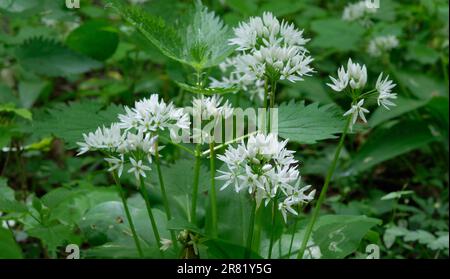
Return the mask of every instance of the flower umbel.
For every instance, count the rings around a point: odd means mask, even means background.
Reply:
[[[258,206],[263,200],[266,206],[272,200],[284,200],[279,204],[279,208],[285,218],[287,212],[296,213],[292,206],[302,203],[310,202],[314,195],[314,190],[307,195],[303,194],[309,187],[300,188],[300,176],[296,166],[297,162],[293,156],[294,151],[286,149],[287,140],[279,142],[275,134],[270,134],[266,136],[262,134],[258,134],[255,136],[250,136],[246,144],[243,140],[237,147],[229,146],[223,155],[217,157],[227,165],[227,171],[218,171],[222,174],[216,178],[225,182],[221,189],[222,190],[234,183],[235,192],[246,191],[255,199]]]

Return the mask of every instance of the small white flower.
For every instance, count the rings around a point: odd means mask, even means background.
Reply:
[[[348,85],[349,81],[349,77],[343,66],[341,66],[338,70],[338,77],[337,79],[331,76],[330,77],[331,81],[332,79],[333,84],[329,83],[327,83],[327,85],[337,92],[340,92],[345,89]]]
[[[344,113],[343,117],[344,116],[352,115],[351,125],[353,126],[356,122],[358,118],[358,115],[366,124],[367,122],[364,113],[368,113],[370,112],[366,109],[362,107],[364,103],[364,99],[361,99],[356,105],[352,105],[351,109]]]
[[[387,109],[389,110],[389,106],[396,106],[396,104],[389,100],[394,99],[398,98],[396,93],[392,93],[392,89],[397,85],[391,80],[389,80],[389,76],[386,76],[384,80],[383,79],[383,73],[380,73],[380,74],[377,80],[376,87],[377,92],[378,91],[379,95],[377,101],[379,106],[381,105]]]
[[[109,172],[116,170],[118,171],[118,176],[121,177],[123,171],[124,165],[124,158],[123,154],[120,154],[120,158],[113,157],[107,158],[104,159],[110,164],[108,171],[111,171]]]
[[[143,164],[141,160],[136,161],[134,158],[130,157],[130,162],[132,166],[128,171],[128,173],[134,173],[135,176],[138,181],[140,177],[140,176],[145,177],[146,177],[145,171],[148,171],[152,169],[150,167]]]
[[[350,57],[347,64],[347,73],[349,80],[349,85],[354,89],[359,89],[363,88],[366,84],[367,80],[367,70],[365,65],[362,65],[362,66],[358,63],[353,63]]]
[[[172,240],[163,238],[162,237],[160,241],[161,245],[160,250],[165,251],[169,249],[173,244]]]
[[[398,38],[397,40],[396,36],[391,35],[389,36],[383,36],[377,37],[375,38],[370,41],[368,46],[367,51],[370,55],[374,57],[378,57],[382,55],[385,52],[387,52],[397,47],[398,47],[399,43]]]

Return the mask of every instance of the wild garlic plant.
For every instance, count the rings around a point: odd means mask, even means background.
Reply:
[[[109,165],[108,171],[112,172],[112,175],[117,185],[136,245],[141,256],[142,256],[142,249],[140,245],[120,182],[120,178],[126,165],[129,166],[127,172],[134,174],[141,193],[146,203],[148,213],[157,245],[164,245],[160,237],[152,211],[144,181],[147,176],[147,172],[151,170],[154,156],[158,173],[162,196],[166,213],[167,219],[171,220],[171,211],[165,189],[159,161],[160,160],[159,151],[162,147],[158,143],[159,132],[168,129],[171,135],[175,134],[181,129],[188,129],[190,125],[190,119],[188,114],[181,108],[177,108],[171,103],[168,104],[161,100],[157,94],[153,94],[147,99],[143,99],[136,102],[133,108],[125,107],[125,114],[118,115],[119,122],[113,124],[108,128],[100,127],[94,132],[83,134],[84,141],[77,144],[80,146],[78,156],[90,151],[99,151],[105,154],[105,160]],[[176,240],[174,233],[172,233],[172,242]]]
[[[330,76],[332,83],[326,83],[330,88],[338,94],[343,94],[349,99],[351,103],[350,107],[343,115],[347,120],[331,165],[328,170],[323,187],[320,194],[311,219],[307,227],[297,258],[303,258],[311,233],[320,211],[321,206],[324,200],[341,151],[343,147],[345,138],[349,130],[351,131],[359,118],[362,122],[367,123],[365,114],[370,112],[364,106],[365,101],[369,99],[376,99],[376,103],[380,106],[388,110],[395,105],[394,101],[397,97],[397,94],[392,92],[393,88],[397,85],[387,76],[383,77],[384,73],[380,73],[375,85],[372,89],[365,91],[368,78],[366,66],[358,63],[354,63],[350,57],[346,68],[342,65],[337,72],[337,78]]]

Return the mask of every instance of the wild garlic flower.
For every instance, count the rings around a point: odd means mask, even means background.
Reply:
[[[338,76],[337,78],[330,76],[332,83],[327,83],[328,86],[337,92],[341,92],[350,87],[349,96],[352,100],[352,106],[348,111],[344,113],[344,116],[352,115],[352,119],[350,125],[350,130],[356,122],[359,116],[363,122],[367,122],[364,114],[370,111],[363,107],[365,99],[370,97],[375,94],[378,94],[377,100],[378,106],[382,106],[387,109],[391,106],[395,106],[395,104],[391,101],[397,98],[397,93],[392,93],[392,89],[397,85],[386,76],[383,80],[383,73],[380,74],[376,83],[375,89],[363,93],[362,90],[366,85],[368,76],[366,66],[355,63],[353,63],[350,57],[347,64],[347,70],[342,65],[337,72]]]
[[[263,101],[264,95],[264,80],[258,78],[254,75],[249,76],[246,72],[246,65],[239,65],[240,60],[237,60],[236,57],[227,58],[227,59],[219,65],[219,67],[222,73],[222,77],[220,81],[214,78],[210,78],[211,81],[210,86],[212,88],[226,88],[235,87],[239,90],[244,92],[249,95],[250,100],[255,100]]]
[[[347,64],[347,72],[342,65],[338,70],[338,78],[330,77],[333,83],[328,83],[327,85],[337,92],[341,92],[342,90],[346,89],[349,84],[352,89],[362,89],[366,85],[367,79],[367,70],[365,65],[361,65],[357,63],[353,63],[350,57]]]
[[[389,36],[383,36],[377,37],[373,39],[370,41],[368,46],[367,51],[371,56],[375,57],[379,57],[384,53],[388,52],[393,49],[398,47],[399,43],[398,38],[397,40],[396,36],[391,35]]]
[[[120,127],[126,130],[135,129],[145,132],[155,132],[158,130],[165,130],[167,127],[172,135],[176,135],[177,129],[188,129],[190,124],[189,115],[181,108],[176,108],[172,103],[166,104],[163,100],[159,101],[159,94],[152,94],[150,98],[141,100],[136,102],[134,108],[131,109],[127,107],[125,108],[126,114],[119,115]]]
[[[161,251],[165,251],[172,247],[173,243],[172,240],[163,238],[161,238],[160,242],[161,246],[160,249]]]
[[[346,6],[343,12],[342,19],[346,21],[353,21],[362,19],[362,20],[367,17],[376,12],[376,9],[368,6],[365,0],[363,0],[358,2],[349,4]]]
[[[383,73],[380,73],[376,83],[376,90],[377,90],[379,94],[377,100],[378,106],[382,105],[384,107],[389,110],[389,106],[396,106],[396,104],[389,100],[394,99],[398,98],[396,93],[392,93],[392,89],[396,86],[390,79],[389,81],[389,76],[386,76],[384,80],[383,79]]]
[[[346,112],[345,112],[343,116],[346,116],[351,115],[352,119],[351,121],[351,125],[354,125],[359,117],[364,123],[367,123],[364,113],[369,113],[369,111],[363,107],[362,107],[364,104],[364,99],[362,99],[356,104],[352,105],[350,109]]]
[[[89,151],[102,151],[106,156],[105,161],[109,163],[108,171],[117,171],[119,178],[124,170],[125,166],[130,166],[126,172],[133,173],[138,180],[141,177],[146,177],[146,171],[151,170],[152,158],[156,153],[158,134],[159,130],[169,129],[171,134],[177,129],[185,129],[190,127],[190,119],[188,114],[182,109],[175,108],[172,103],[166,104],[163,100],[159,101],[157,94],[152,94],[149,99],[144,99],[136,102],[134,108],[125,107],[125,114],[117,115],[120,122],[114,123],[108,128],[104,127],[100,127],[94,132],[83,134],[84,141],[76,143],[79,145],[79,151],[77,155],[81,155]],[[163,146],[158,146],[159,151]]]
[[[234,28],[235,37],[229,40],[230,44],[237,46],[237,50],[242,52],[235,59],[236,68],[238,72],[244,72],[244,79],[264,79],[267,77],[273,80],[287,80],[294,82],[304,79],[303,77],[311,74],[313,70],[309,65],[313,60],[308,54],[308,50],[303,46],[310,40],[303,37],[303,31],[295,29],[295,26],[284,21],[280,21],[269,12],[265,12],[262,17],[253,17],[247,22],[241,22],[237,28]]]
[[[307,195],[304,194],[310,187],[300,188],[300,177],[297,168],[297,161],[293,156],[294,152],[286,148],[287,140],[280,142],[275,134],[270,134],[266,136],[262,134],[258,134],[255,136],[250,136],[247,142],[242,141],[237,147],[229,146],[223,155],[218,155],[218,159],[224,162],[227,168],[227,171],[217,171],[222,174],[216,178],[219,180],[224,180],[225,182],[221,189],[222,190],[233,184],[236,192],[247,191],[255,199],[258,206],[264,201],[266,206],[272,200],[284,200],[278,204],[278,207],[286,219],[286,212],[297,213],[292,207],[300,203],[305,203],[311,200],[314,195],[314,190]]]

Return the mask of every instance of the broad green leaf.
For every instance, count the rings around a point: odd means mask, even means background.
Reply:
[[[278,131],[280,136],[295,142],[313,144],[320,140],[336,138],[336,134],[341,133],[344,125],[344,121],[335,105],[329,105],[319,106],[318,102],[306,106],[303,102],[298,103],[292,102],[281,104],[278,109]]]
[[[147,13],[137,7],[125,6],[121,0],[111,0],[112,6],[121,16],[136,28],[164,54],[170,58],[191,66],[199,70],[217,65],[233,52],[233,47],[229,46],[227,41],[229,37],[229,29],[213,12],[209,12],[208,9],[199,2],[195,6],[186,16],[181,18],[176,24],[171,25],[162,19]]]
[[[390,110],[386,110],[384,107],[380,107],[375,110],[371,116],[369,120],[369,124],[371,127],[375,127],[380,124],[386,121],[397,117],[404,114],[415,110],[426,105],[428,102],[428,100],[422,100],[410,99],[402,97],[398,97],[395,101],[396,106],[391,108]]]
[[[189,92],[196,94],[210,95],[219,94],[223,94],[234,93],[238,91],[239,89],[235,87],[223,88],[200,88],[180,82],[175,81],[176,84],[181,88]]]
[[[114,27],[103,21],[99,20],[95,20],[91,21],[88,21],[71,32],[67,38],[66,43],[70,48],[96,60],[103,61],[107,59],[113,55],[117,48],[119,40],[118,34]]]
[[[286,89],[282,91],[283,95],[286,94],[288,99],[296,99],[294,100],[302,99],[306,99],[323,104],[328,104],[333,103],[333,98],[331,98],[324,86],[323,80],[318,78],[310,77],[301,82],[293,83],[286,83]]]
[[[22,259],[23,257],[21,249],[14,239],[14,237],[9,230],[5,229],[0,226],[0,259]]]
[[[422,73],[414,72],[398,71],[395,76],[399,79],[399,82],[403,83],[415,96],[421,99],[429,99],[435,96],[443,96],[448,98],[449,94],[448,87],[444,82],[428,75]]]
[[[408,51],[405,56],[405,59],[418,61],[419,63],[426,64],[432,64],[436,62],[440,57],[440,53],[433,49],[425,45],[420,44],[415,42],[412,42],[408,44]]]
[[[14,190],[7,186],[7,180],[4,178],[0,177],[0,212],[5,212],[9,213],[11,212],[24,213],[28,212],[28,210],[26,206],[16,200],[15,197]],[[0,223],[1,225],[1,220]]]
[[[101,67],[101,63],[74,51],[66,47],[61,44],[51,40],[40,38],[33,38],[26,41],[16,49],[15,54],[20,63],[26,70],[30,70],[38,74],[52,77],[61,76],[65,76],[73,74],[80,74]]]
[[[329,215],[320,217],[312,236],[314,243],[320,247],[322,258],[329,259],[340,259],[344,258],[358,249],[361,241],[371,228],[381,224],[381,220],[364,216],[355,216],[347,215],[349,216],[337,215]]]
[[[404,121],[387,128],[381,127],[371,134],[371,137],[361,147],[353,158],[348,173],[357,173],[368,169],[382,162],[421,147],[437,139],[430,131],[427,125],[420,121]]]
[[[121,106],[112,105],[103,110],[102,109],[102,105],[96,102],[87,101],[66,105],[60,104],[50,109],[34,121],[32,125],[33,136],[45,137],[51,135],[63,139],[70,149],[77,147],[76,143],[83,140],[82,134],[94,131],[98,127],[103,125],[108,126],[113,122],[117,121],[117,115],[124,111]]]
[[[333,18],[328,19],[322,19],[311,22],[311,29],[317,34],[311,42],[310,46],[313,47],[331,49],[338,51],[345,51],[354,50],[358,49],[359,44],[365,31],[365,29],[356,23],[352,23],[346,22],[341,19]]]

